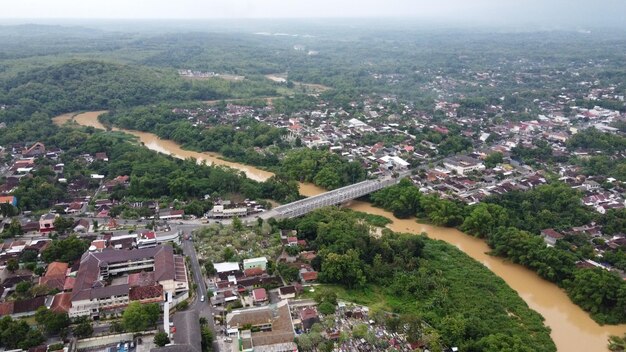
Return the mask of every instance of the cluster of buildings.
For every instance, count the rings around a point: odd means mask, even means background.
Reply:
[[[163,243],[167,242],[162,238],[158,239],[154,232],[147,231],[137,234],[114,236],[110,234],[93,241],[81,258],[73,263],[53,262],[46,266],[40,261],[41,253],[53,243],[50,239],[23,239],[5,243],[0,250],[0,316],[7,315],[14,317],[33,315],[39,306],[45,306],[53,311],[68,313],[70,317],[86,316],[96,319],[119,314],[130,302],[137,301],[144,303],[163,303],[165,299],[175,303],[188,298],[189,292],[189,285],[184,257],[176,254],[171,246]],[[31,287],[29,296],[22,296],[16,292],[17,285],[25,281]],[[11,260],[17,263],[26,261],[34,263],[34,268],[26,266],[10,267]],[[39,276],[38,267],[45,268]]]
[[[208,218],[214,218],[218,219],[222,218],[245,217],[265,211],[264,207],[256,202],[247,199],[243,202],[239,203],[233,203],[229,200],[218,200],[213,206],[205,215]]]

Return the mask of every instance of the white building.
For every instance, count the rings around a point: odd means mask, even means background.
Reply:
[[[465,175],[471,172],[479,171],[485,169],[484,164],[480,161],[476,159],[470,157],[464,156],[458,156],[460,157],[455,157],[444,160],[443,164],[447,169],[455,172],[460,175]]]

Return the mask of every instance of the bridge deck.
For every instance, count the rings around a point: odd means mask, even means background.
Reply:
[[[334,190],[315,196],[296,201],[273,209],[267,212],[263,213],[262,218],[267,219],[273,217],[278,219],[298,217],[306,214],[314,210],[327,206],[337,205],[363,196],[394,184],[398,183],[401,178],[386,177],[375,180],[368,180]]]

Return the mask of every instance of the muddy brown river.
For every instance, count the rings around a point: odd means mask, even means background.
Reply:
[[[352,201],[347,206],[351,209],[387,217],[394,221],[388,227],[394,231],[416,233],[426,232],[430,238],[442,240],[455,246],[471,257],[480,262],[505,281],[511,288],[515,290],[532,309],[538,312],[545,318],[545,323],[552,329],[551,336],[560,352],[593,352],[607,351],[607,339],[609,335],[623,335],[626,331],[626,325],[610,326],[601,326],[591,319],[587,313],[571,302],[565,292],[552,283],[542,279],[533,272],[519,265],[513,264],[501,258],[487,255],[489,248],[485,242],[454,229],[417,223],[414,219],[397,219],[389,212],[372,206],[367,202]],[[220,159],[218,153],[202,153],[185,150],[172,141],[162,140],[153,134],[140,131],[120,130],[138,137],[144,145],[150,149],[179,158],[194,158],[200,161],[228,166],[244,172],[251,179],[262,181],[272,176],[272,173],[253,167]],[[79,124],[104,129],[103,125],[96,118],[105,111],[98,111],[78,114],[64,114],[53,119],[57,125],[73,120]],[[300,193],[308,197],[326,191],[314,185],[304,183],[300,185]]]

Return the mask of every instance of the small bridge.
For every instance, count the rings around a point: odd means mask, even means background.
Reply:
[[[360,197],[398,183],[403,177],[408,175],[409,171],[395,178],[390,176],[373,180],[368,180],[364,181],[320,194],[277,207],[262,214],[260,217],[266,219],[272,218],[281,219],[299,217],[322,207],[337,205]]]

